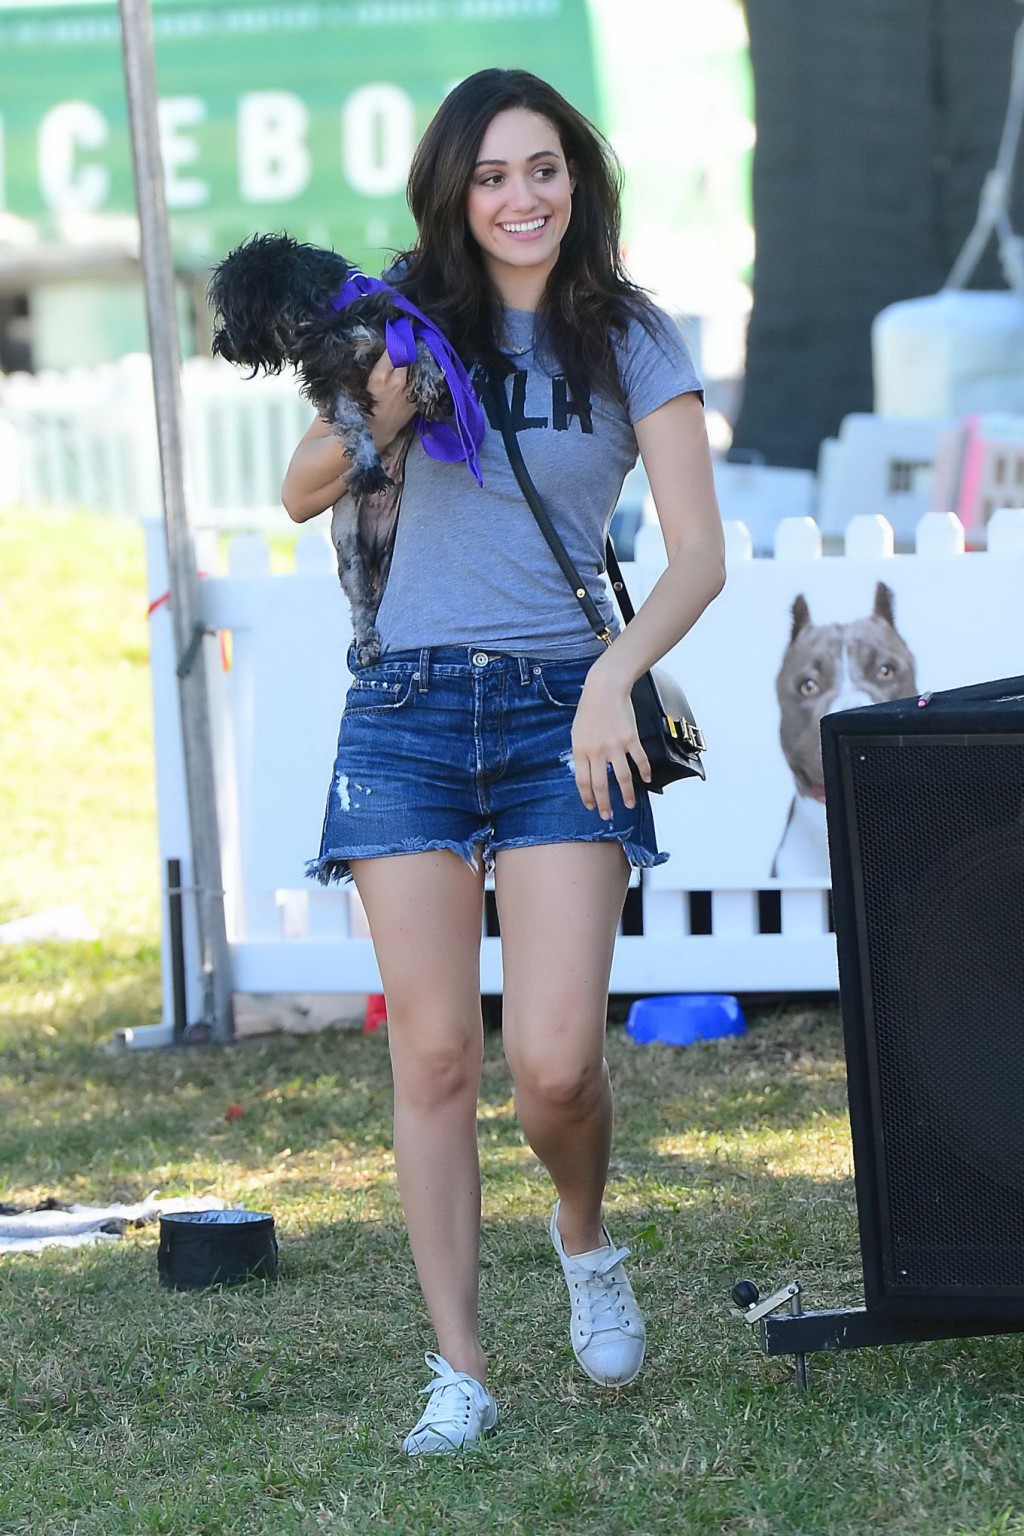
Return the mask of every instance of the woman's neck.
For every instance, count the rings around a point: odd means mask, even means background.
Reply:
[[[502,305],[506,308],[536,313],[541,307],[547,283],[548,273],[539,274],[529,270],[517,271],[504,266],[500,273],[490,272],[491,279]]]

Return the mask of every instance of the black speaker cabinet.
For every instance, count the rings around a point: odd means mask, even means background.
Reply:
[[[918,1320],[920,1337],[930,1337],[927,1324],[961,1320],[963,1333],[1024,1328],[1024,676],[826,716],[821,727],[834,910],[867,1313],[879,1318]]]

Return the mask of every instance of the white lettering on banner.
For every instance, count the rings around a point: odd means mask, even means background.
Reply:
[[[107,197],[110,185],[109,172],[99,165],[75,165],[78,149],[98,149],[106,144],[109,134],[107,121],[98,108],[85,101],[63,102],[47,112],[41,122],[39,134],[39,177],[41,194],[47,206],[57,212],[90,212],[99,208]]]
[[[235,108],[238,193],[243,204],[270,204],[291,202],[306,192],[314,176],[310,108],[297,93],[271,90],[242,93]],[[38,142],[38,177],[44,204],[56,213],[95,212],[111,204],[113,193],[109,162],[113,155],[111,127],[100,109],[88,101],[65,101],[49,109],[40,123]],[[394,83],[376,82],[356,89],[341,105],[341,155],[343,175],[353,193],[377,200],[403,191],[415,145],[415,108],[411,94]],[[164,97],[156,103],[167,205],[170,211],[194,210],[210,205],[214,195],[209,178],[200,174],[206,146],[194,130],[209,120],[209,104],[199,95]],[[6,168],[8,153],[0,116],[0,211],[6,207]],[[210,140],[213,123],[203,137]],[[102,157],[88,152],[107,150]]]
[[[415,116],[413,99],[408,92],[395,85],[376,82],[357,89],[346,102],[342,112],[342,154],[344,174],[355,191],[367,196],[382,197],[391,195],[404,189],[415,144]]]
[[[166,201],[169,209],[188,209],[202,206],[210,201],[210,188],[207,182],[197,177],[179,175],[181,168],[195,164],[200,154],[200,146],[195,138],[180,131],[196,125],[206,119],[206,102],[195,96],[165,98],[158,101],[157,106],[161,152],[163,158]]]
[[[310,113],[301,99],[292,93],[283,91],[265,91],[243,94],[238,103],[238,148],[239,192],[242,200],[249,203],[284,202],[301,194],[309,184],[312,169],[310,152],[306,140]]]

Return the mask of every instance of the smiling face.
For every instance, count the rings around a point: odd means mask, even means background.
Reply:
[[[558,256],[561,242],[570,218],[575,180],[567,164],[557,130],[546,118],[521,108],[503,111],[492,119],[481,142],[467,197],[466,213],[469,229],[481,252],[486,271],[506,304],[516,308],[536,309]]]

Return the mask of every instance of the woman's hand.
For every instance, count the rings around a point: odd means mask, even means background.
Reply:
[[[416,413],[416,407],[407,399],[408,367],[393,368],[386,349],[374,365],[367,379],[367,389],[376,402],[371,419],[371,432],[378,451],[388,446]]]
[[[292,520],[301,523],[321,514],[346,494],[351,462],[328,422],[318,416],[304,435],[292,456],[282,485],[282,502]],[[366,382],[376,405],[370,420],[371,432],[378,451],[387,447],[412,418],[417,408],[407,400],[408,368],[393,368],[385,350],[372,369]]]
[[[583,802],[589,810],[596,808],[604,820],[612,818],[608,771],[609,763],[618,782],[625,805],[632,810],[636,797],[630,759],[646,782],[650,777],[650,765],[640,741],[631,700],[631,681],[605,664],[603,656],[589,672],[573,723],[572,744],[576,781]]]

